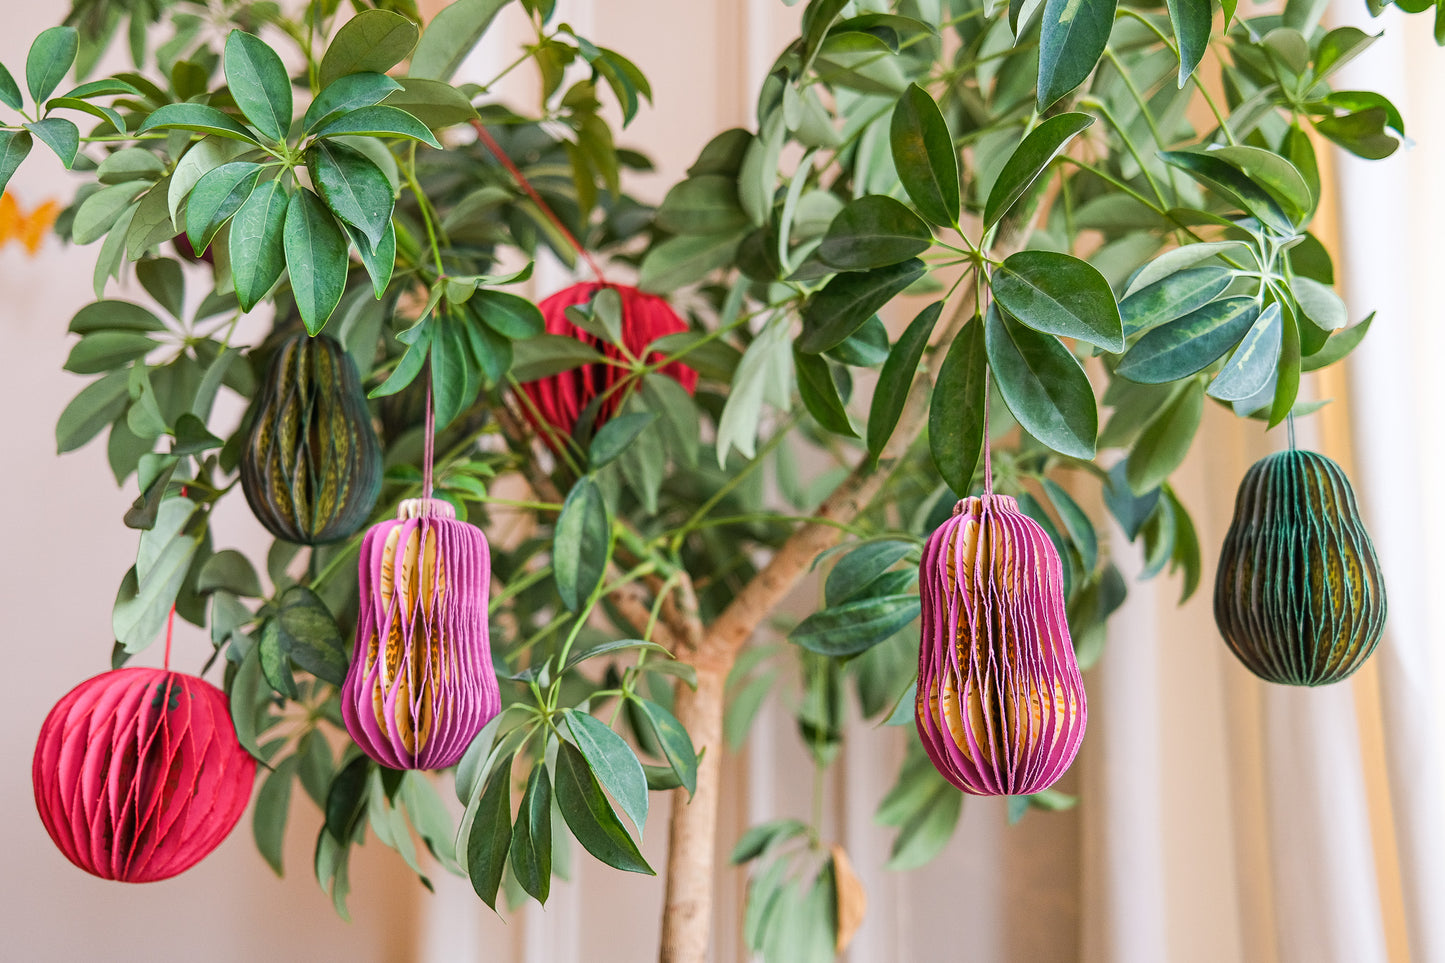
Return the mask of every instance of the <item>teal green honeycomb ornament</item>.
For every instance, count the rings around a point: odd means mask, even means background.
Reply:
[[[1375,549],[1362,522],[1350,483],[1337,462],[1315,452],[1291,449],[1262,458],[1248,470],[1239,488],[1233,520],[1226,536],[1217,573],[1214,605],[1216,622],[1228,646],[1250,671],[1268,682],[1314,687],[1339,681],[1356,671],[1375,649],[1383,633],[1387,609],[1385,587]]]

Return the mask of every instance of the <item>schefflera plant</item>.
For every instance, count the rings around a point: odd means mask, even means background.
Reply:
[[[276,63],[244,38],[223,50],[181,24],[143,69],[73,93],[81,108],[46,100],[69,62],[63,31],[38,42],[28,115],[2,136],[16,150],[66,131],[65,110],[100,112],[76,162],[95,176],[59,226],[69,238],[100,242],[100,283],[132,261],[144,293],[82,310],[70,370],[99,376],[61,416],[60,447],[75,448],[106,428],[117,476],[137,475],[143,545],[116,607],[118,639],[142,647],[169,606],[209,628],[224,659],[239,739],[271,764],[254,816],[258,844],[275,865],[295,784],[325,808],[314,866],[344,908],[349,852],[370,831],[415,860],[414,831],[444,866],[465,871],[484,899],[544,897],[568,850],[549,841],[564,825],[594,857],[647,873],[638,843],[654,791],[679,788],[668,861],[663,958],[698,959],[707,947],[712,874],[721,759],[786,677],[801,737],[820,770],[839,754],[848,715],[912,722],[922,539],[981,486],[985,399],[991,400],[996,490],[1037,522],[1058,550],[1069,630],[1084,671],[1097,659],[1126,586],[1083,506],[1101,498],[1130,539],[1143,541],[1147,576],[1172,566],[1194,592],[1201,549],[1188,512],[1169,484],[1210,396],[1268,424],[1298,413],[1299,373],[1344,357],[1368,327],[1347,327],[1327,254],[1308,231],[1320,194],[1313,143],[1320,136],[1369,157],[1394,150],[1404,123],[1378,94],[1332,89],[1337,69],[1370,41],[1361,31],[1320,29],[1321,2],[1290,2],[1282,16],[1227,18],[1204,0],[1169,5],[811,2],[760,92],[755,128],[720,133],[655,212],[622,191],[621,174],[647,162],[615,141],[604,101],[630,121],[651,92],[631,61],[572,32],[544,0],[525,0],[541,99],[523,108],[448,81],[504,3],[454,3],[422,31],[405,2],[341,18],[315,4],[305,20],[246,22],[244,33],[285,46],[297,76],[277,82]],[[249,354],[232,340],[239,300],[275,306],[277,326],[324,327],[346,347],[375,401],[387,469],[379,505],[418,495],[426,385],[438,420],[437,494],[480,525],[517,511],[530,523],[517,543],[494,539],[493,639],[502,668],[502,708],[456,767],[464,821],[455,834],[423,776],[381,768],[354,747],[331,753],[353,619],[356,538],[302,552],[280,543],[262,565],[210,545],[209,518],[232,478],[240,441],[211,411],[218,390],[255,393]],[[755,865],[744,939],[773,961],[828,956],[862,903],[826,826],[786,816],[755,828],[734,855]],[[540,248],[589,273],[576,249],[596,253],[603,281],[666,296],[689,327],[632,351],[596,311],[576,313],[589,341],[548,332],[536,307],[510,290]],[[942,850],[962,800],[915,741],[877,819],[899,829],[889,865],[906,870]],[[607,421],[581,410],[563,458],[532,437],[519,384],[605,364],[620,404]],[[200,179],[233,162],[243,165],[236,212],[194,218],[215,265],[185,267],[169,254],[190,221]],[[778,645],[749,642],[814,563],[823,561],[822,602]],[[387,223],[352,215],[321,175],[334,163],[381,183],[349,150],[382,172]],[[1072,800],[1053,789],[1008,800],[1011,815]],[[1223,93],[1203,91],[1194,78],[1202,61],[1222,71]],[[522,476],[531,492],[511,500],[494,491],[500,476]],[[699,373],[693,395],[663,370],[675,363]],[[1110,448],[1121,457],[1108,473],[1093,461]],[[211,296],[181,297],[181,277]]]

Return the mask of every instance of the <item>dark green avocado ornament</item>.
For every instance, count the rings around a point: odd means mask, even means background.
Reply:
[[[1352,674],[1374,650],[1382,635],[1387,611],[1385,588],[1376,553],[1362,521],[1350,484],[1339,464],[1318,453],[1291,449],[1271,455],[1252,465],[1240,485],[1234,516],[1223,546],[1215,587],[1215,619],[1228,646],[1249,670],[1266,681],[1292,685],[1315,686],[1336,682]]]
[[[252,511],[265,528],[278,538],[309,545],[327,543],[352,535],[366,523],[381,489],[382,457],[355,366],[340,343],[326,335],[310,336],[301,332],[283,342],[274,355],[264,385],[256,398],[253,422],[240,461],[241,485]]]

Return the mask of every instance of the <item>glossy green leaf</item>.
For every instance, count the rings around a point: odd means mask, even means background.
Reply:
[[[223,590],[242,597],[259,598],[263,594],[259,577],[249,559],[240,551],[227,549],[212,555],[202,567],[198,575],[196,588],[201,595]]]
[[[285,266],[284,229],[289,198],[279,179],[259,185],[244,202],[233,217],[229,233],[229,253],[236,295],[243,309],[249,311],[266,295],[279,279]]]
[[[1320,350],[1302,360],[1302,371],[1317,370],[1339,361],[1353,351],[1363,339],[1376,315],[1372,313],[1358,324],[1333,332]]]
[[[128,302],[108,299],[87,304],[73,317],[67,330],[72,333],[83,334],[104,330],[127,331],[162,331],[166,325],[147,309]]]
[[[1185,269],[1166,276],[1129,294],[1119,305],[1125,337],[1131,337],[1188,314],[1202,307],[1221,295],[1228,289],[1234,278],[1233,272],[1225,267],[1205,266]]]
[[[1037,91],[1037,109],[1042,112],[1083,82],[1093,70],[1105,50],[1114,21],[1118,0],[1047,0],[1041,20],[1040,58]]]
[[[476,367],[469,362],[468,326],[462,316],[453,314],[438,318],[431,341],[430,364],[431,389],[435,407],[435,422],[439,429],[451,423],[475,398],[480,386],[476,379]]]
[[[831,568],[825,583],[825,598],[829,606],[837,606],[857,599],[878,583],[882,576],[897,563],[916,549],[914,543],[900,539],[883,539],[864,543],[843,555]]]
[[[176,129],[196,131],[259,145],[253,133],[228,115],[213,107],[200,104],[166,104],[151,113],[137,130],[138,134],[157,129]]]
[[[906,627],[917,618],[921,610],[918,595],[910,593],[865,598],[820,610],[804,620],[789,635],[789,640],[805,649],[832,657],[840,657],[858,654],[886,640]]]
[[[283,876],[283,847],[292,790],[300,759],[293,754],[280,761],[264,780],[255,800],[252,824],[254,841],[258,851],[277,876]]]
[[[307,109],[302,121],[303,130],[309,132],[349,111],[379,103],[389,95],[403,87],[399,82],[379,72],[360,72],[339,76],[325,87]]]
[[[110,373],[88,385],[77,394],[62,412],[57,422],[55,432],[57,452],[62,454],[82,447],[104,428],[121,415],[129,401],[127,385],[128,373],[122,370]]]
[[[255,128],[274,141],[284,141],[292,120],[292,94],[289,76],[278,54],[260,38],[239,30],[232,30],[226,41],[223,61],[228,86],[238,107]]]
[[[93,374],[111,370],[143,357],[151,350],[157,347],[159,343],[144,334],[130,331],[103,330],[85,335],[71,350],[63,367],[67,371],[80,374]]]
[[[1268,421],[1270,428],[1282,423],[1294,408],[1298,393],[1302,367],[1299,326],[1293,312],[1284,307],[1281,312],[1282,326],[1280,359],[1276,369],[1276,386],[1274,399],[1270,407]]]
[[[322,127],[315,133],[318,138],[325,138],[346,135],[366,135],[382,137],[402,137],[419,141],[439,150],[441,145],[427,127],[410,114],[398,108],[382,104],[359,108],[341,115]]]
[[[939,369],[929,408],[929,445],[934,464],[942,478],[956,494],[967,494],[982,451],[985,422],[985,403],[988,377],[985,326],[981,319],[976,318],[965,325],[953,341]]]
[[[995,225],[1028,190],[1074,137],[1090,126],[1095,119],[1090,115],[1074,112],[1067,112],[1045,119],[1024,138],[1004,165],[994,182],[985,205],[984,218],[986,228]]]
[[[1211,0],[1167,0],[1167,5],[1179,55],[1178,87],[1182,88],[1199,64],[1208,48],[1213,12]]]
[[[20,111],[23,107],[23,101],[21,92],[13,76],[7,68],[0,64],[0,102],[14,110]]]
[[[690,736],[674,715],[664,707],[634,694],[631,698],[631,704],[636,706],[652,737],[661,749],[669,767],[682,787],[691,795],[695,791],[698,758]]]
[[[1281,235],[1294,235],[1296,227],[1291,215],[1274,195],[1236,165],[1217,155],[1219,151],[1166,151],[1159,154],[1167,163],[1187,173],[1196,180],[1215,191],[1261,221],[1266,227]]]
[[[467,55],[482,37],[499,11],[506,5],[507,0],[458,0],[441,9],[426,27],[413,55],[409,71],[409,76],[444,81],[450,80]]]
[[[513,875],[523,890],[541,903],[545,903],[549,895],[552,870],[551,783],[545,765],[536,765],[530,774],[517,816],[510,845],[510,863]]]
[[[600,582],[610,555],[611,525],[602,493],[595,480],[588,476],[579,480],[569,493],[557,522],[553,546],[554,577],[559,594],[569,610],[578,612]]]
[[[1136,342],[1124,356],[1116,369],[1117,375],[1137,382],[1154,384],[1175,381],[1201,370],[1219,358],[1241,339],[1260,315],[1260,304],[1251,297],[1234,297],[1212,302],[1183,317],[1151,330]]]
[[[559,809],[573,834],[588,852],[606,864],[625,871],[656,875],[641,856],[637,847],[607,800],[581,752],[568,741],[558,743],[556,763],[556,795]]]
[[[505,337],[516,340],[534,338],[544,333],[545,322],[539,309],[528,299],[507,292],[479,289],[468,301],[469,307],[484,324]]]
[[[837,275],[812,297],[802,311],[803,330],[796,342],[797,349],[809,353],[818,353],[835,347],[860,327],[895,296],[924,274],[925,266],[919,259],[911,259],[902,263],[865,272],[851,272]]]
[[[958,224],[960,192],[957,154],[951,133],[935,101],[921,86],[912,83],[899,99],[892,115],[890,127],[890,147],[899,178],[918,211],[930,221],[941,226]]]
[[[1055,336],[1034,332],[991,306],[985,325],[987,354],[991,371],[1010,410],[1027,431],[1054,450],[1075,457],[1091,459],[1095,451],[1098,421],[1097,408],[1090,383],[1080,363]]]
[[[284,249],[292,291],[298,309],[309,333],[314,335],[320,332],[338,304],[345,287],[348,265],[348,240],[330,211],[314,193],[298,186],[289,203],[284,222]]]
[[[78,32],[73,26],[56,26],[42,31],[33,42],[27,55],[26,70],[27,87],[34,102],[40,103],[49,98],[75,62],[79,44]]]
[[[238,161],[223,164],[209,171],[198,180],[190,193],[186,208],[186,235],[193,251],[204,252],[209,246],[216,233],[240,208],[256,189],[262,170],[260,166],[250,162]]]
[[[800,396],[809,412],[822,428],[830,432],[848,437],[858,437],[852,425],[839,389],[833,365],[821,355],[804,353],[795,349],[793,353],[796,377]]]
[[[0,191],[4,190],[16,170],[31,150],[33,143],[32,135],[28,131],[22,130],[16,131],[6,130],[0,132]]]
[[[364,155],[346,145],[322,140],[308,154],[308,169],[321,197],[336,216],[360,230],[374,246],[380,243],[390,224],[394,198],[390,183],[383,171]]]
[[[876,458],[881,454],[892,435],[901,415],[918,368],[930,337],[944,306],[944,302],[938,301],[924,308],[903,333],[893,347],[880,373],[878,384],[873,394],[867,427],[867,442],[870,453]]]
[[[380,243],[375,245],[358,229],[349,224],[343,225],[348,236],[356,247],[364,267],[372,281],[374,297],[379,300],[383,297],[395,269],[396,255],[396,235],[394,226],[388,222]]]
[[[865,270],[893,265],[923,253],[931,247],[933,239],[927,224],[904,204],[886,195],[868,195],[849,203],[833,220],[816,253],[829,266],[844,270]]]
[[[619,457],[658,416],[652,412],[634,412],[615,417],[598,429],[589,446],[589,464],[592,470],[597,470]]]
[[[1123,351],[1125,343],[1119,309],[1107,280],[1091,265],[1070,255],[1044,251],[1023,251],[1009,257],[992,272],[990,281],[994,297],[1011,316],[1036,331],[1078,339],[1115,353]]]
[[[658,227],[673,233],[697,235],[734,233],[748,226],[751,220],[740,205],[736,177],[715,174],[706,174],[687,178],[670,189],[656,214]]]
[[[1056,510],[1070,539],[1079,551],[1084,571],[1092,572],[1098,560],[1098,548],[1097,537],[1092,523],[1084,511],[1064,488],[1051,479],[1042,479],[1042,486]]]
[[[700,280],[709,273],[730,263],[741,239],[741,234],[710,234],[706,235],[687,235],[671,238],[651,248],[644,257],[640,270],[639,287],[648,292],[666,293]]]
[[[302,669],[338,687],[344,683],[349,663],[349,648],[332,614],[320,597],[308,587],[291,586],[281,597],[276,619],[283,649]]]
[[[1265,388],[1276,369],[1282,346],[1283,324],[1279,304],[1273,303],[1265,308],[1243,339],[1229,360],[1209,385],[1208,395],[1227,401],[1242,401],[1252,397]]]
[[[67,169],[72,168],[79,146],[80,133],[75,124],[62,118],[50,117],[37,122],[23,124],[24,128],[51,148]]]
[[[1128,458],[1125,478],[1134,494],[1145,494],[1157,488],[1181,464],[1188,453],[1202,418],[1204,399],[1202,385],[1195,381],[1172,401],[1143,431]]]
[[[581,752],[589,768],[604,789],[613,796],[641,834],[648,812],[648,791],[641,765],[632,750],[620,736],[604,723],[587,713],[568,708],[564,713],[573,742]]]
[[[467,869],[475,892],[492,909],[496,910],[496,898],[512,842],[511,795],[511,770],[514,754],[508,754],[496,763],[486,781],[478,801],[467,841]]]
[[[365,73],[380,75],[408,57],[417,45],[420,33],[413,20],[391,10],[373,9],[362,11],[343,24],[327,48],[320,65],[320,80],[323,85],[331,85],[344,76]]]

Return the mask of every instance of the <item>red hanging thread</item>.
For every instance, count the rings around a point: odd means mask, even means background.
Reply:
[[[558,229],[599,281],[603,280],[603,273],[596,261],[538,193],[520,170],[486,129],[482,121],[473,119],[471,123],[481,141],[499,162],[511,175],[518,185],[538,207],[546,218]]]

